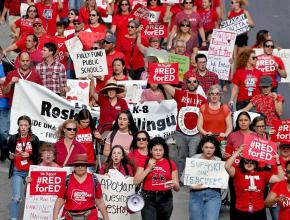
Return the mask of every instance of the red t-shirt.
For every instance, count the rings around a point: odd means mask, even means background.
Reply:
[[[113,107],[111,104],[108,98],[101,94],[99,94],[99,98],[98,103],[100,107],[100,117],[99,122],[98,129],[100,129],[104,123],[111,123],[105,127],[111,128],[111,124],[116,120],[117,116],[120,112],[124,110],[128,110],[128,106],[125,100],[120,98],[117,98],[117,102]],[[109,129],[104,129],[107,130]]]
[[[98,33],[106,33],[107,27],[103,24],[98,25],[97,27],[93,27],[90,25],[86,25],[84,28],[84,30],[89,29],[93,32]]]
[[[21,35],[26,32],[33,33],[32,22],[32,21],[26,18],[21,18],[16,21],[15,22],[16,27],[20,29],[20,33],[19,31],[20,35]]]
[[[233,179],[234,183],[234,187],[236,196],[236,209],[246,212],[249,210],[250,203],[253,207],[253,211],[258,211],[264,208],[264,194],[265,184],[268,183],[273,173],[265,171],[259,172],[256,171],[244,173],[241,172],[240,168],[235,168],[235,175]]]
[[[44,5],[43,1],[38,3],[36,3],[35,6],[37,8],[39,17],[42,20],[44,29],[45,29],[48,35],[54,36],[56,32],[56,21],[58,13],[58,3],[56,2],[51,3],[51,5]]]
[[[146,160],[149,159],[148,155],[142,155],[138,150],[139,149],[133,150],[131,150],[128,155],[128,157],[132,162],[136,171],[137,167],[141,167],[144,168]]]
[[[65,41],[68,39],[65,37],[53,36],[52,39],[52,41],[56,44],[58,52],[55,57],[55,60],[63,64],[67,70],[67,65],[68,57],[66,56],[67,50],[65,43]]]
[[[25,137],[23,137],[18,140],[16,144],[15,154],[19,154],[23,152],[26,152],[30,154],[31,156],[32,152],[32,147],[29,136]],[[24,171],[29,171],[29,166],[33,164],[33,162],[32,160],[28,158],[24,158],[20,156],[15,156],[14,162],[14,166],[19,170]]]
[[[290,214],[290,193],[287,189],[287,184],[288,186],[287,180],[285,180],[280,182],[279,182],[275,184],[275,185],[271,191],[274,192],[277,196],[284,196],[286,199],[286,201],[278,203],[280,207],[279,214],[279,220],[289,220]]]
[[[236,12],[232,10],[232,12],[231,10],[228,16],[228,19],[230,19],[237,16],[244,14],[244,10],[242,9],[238,12]]]
[[[54,144],[56,149],[56,155],[57,155],[56,159],[56,163],[60,165],[60,166],[64,166],[63,165],[67,156],[68,152],[64,143],[64,138],[62,138]],[[75,155],[80,154],[85,154],[87,153],[85,148],[82,144],[75,140],[73,140],[72,145],[74,145],[74,149],[73,149],[71,154],[67,162],[67,164],[70,163],[72,163],[74,160]]]
[[[20,16],[20,9],[21,3],[25,3],[28,1],[26,0],[5,0],[4,6],[9,9],[9,15],[18,16]]]
[[[68,17],[69,7],[69,0],[62,0],[63,7],[59,14],[60,18],[66,18]]]
[[[38,42],[37,49],[42,50],[43,47],[45,43],[51,42],[52,41],[51,36],[46,34],[42,34],[42,35],[38,37]],[[32,34],[28,32],[24,33],[26,34],[21,35],[21,38],[17,41],[15,42],[18,48],[22,51],[24,51],[26,48],[26,38],[28,34]]]
[[[237,101],[241,101],[248,100],[255,96],[256,95],[260,94],[259,85],[260,78],[262,74],[262,72],[256,68],[252,70],[249,70],[245,68],[240,68],[242,69],[237,69],[234,75],[232,82],[239,87],[239,92],[237,97]]]
[[[150,6],[147,6],[147,9],[152,12],[152,14],[156,15],[154,19],[153,17],[152,20],[149,20],[154,23],[155,22],[163,22],[163,18],[165,14],[166,10],[166,7],[164,6],[158,6],[154,7]],[[158,21],[153,21],[156,20]]]
[[[181,4],[175,4],[170,8],[170,12],[172,13],[171,21],[174,21],[176,16],[179,12],[183,11],[183,8]],[[169,30],[171,31],[173,27],[174,23],[172,22],[170,22],[170,28]]]
[[[176,15],[174,22],[174,26],[175,25],[179,26],[184,19],[189,19],[189,20],[191,24],[192,35],[197,36],[199,27],[200,28],[203,27],[202,19],[201,18],[199,14],[195,12],[190,13],[192,14],[186,14],[183,10]]]
[[[133,19],[132,18],[129,13],[125,15],[115,14],[117,15],[113,15],[112,22],[112,26],[115,25],[116,25],[116,36],[117,42],[126,34],[128,33],[128,29],[127,28],[129,20]]]
[[[195,107],[199,109],[201,105],[207,103],[206,99],[202,96],[198,94],[195,94],[189,93],[185,90],[181,90],[175,89],[174,99],[175,99],[177,103],[178,113],[178,122],[176,130],[181,131],[185,129],[187,130],[191,130],[196,129],[197,126],[198,112],[192,112],[191,110],[187,110],[188,108],[186,107]]]
[[[197,8],[197,10],[202,9],[202,0],[195,0],[194,3],[194,4]],[[216,10],[216,8],[220,6],[220,0],[212,0],[212,8]]]
[[[87,25],[89,22],[89,15],[90,11],[84,6],[80,8],[79,11],[79,15],[83,20],[85,25]],[[104,9],[100,7],[97,7],[98,12],[99,12],[101,17],[106,17],[107,15],[107,11]]]
[[[114,53],[110,54],[107,54],[106,56],[108,69],[108,73],[109,73],[105,78],[105,80],[111,79],[109,78],[111,77],[113,72],[113,68],[112,64],[114,60],[114,59],[119,58],[124,59],[122,60],[126,60],[125,57],[125,55],[121,52],[117,50],[115,50]],[[127,67],[127,64],[126,65]]]
[[[94,188],[95,186],[92,174],[88,173],[87,172],[87,177],[83,183],[79,183],[75,177],[74,178],[74,174],[70,175],[70,178],[67,190],[65,184],[62,185],[57,195],[60,199],[61,198],[65,199],[66,201],[64,205],[64,210],[63,217],[67,210],[84,210],[88,209],[96,205],[95,199],[101,199],[102,197],[102,193],[101,184],[98,182],[95,190]],[[98,219],[97,215],[98,216],[97,210],[96,208],[91,210],[91,212],[87,219],[90,220],[94,220]],[[70,217],[66,216],[66,219],[71,219]]]
[[[87,154],[89,163],[95,163],[95,155],[93,142],[92,135],[90,127],[89,127],[82,129],[79,125],[78,127],[76,137],[75,139],[85,147]]]
[[[131,166],[129,165],[127,165],[128,174],[127,175],[125,169],[123,165],[119,164],[118,167],[114,168],[113,167],[113,165],[110,166],[109,169],[117,169],[117,170],[125,176],[132,176],[130,177],[134,176],[134,174]],[[104,163],[101,167],[99,171],[99,174],[104,175],[105,173],[106,163]]]
[[[204,9],[200,9],[202,10],[198,10],[198,14],[199,14],[202,20],[203,26],[205,32],[213,31],[213,30],[215,27],[215,22],[218,22],[218,17],[217,13],[215,9],[206,10]]]
[[[143,184],[143,188],[144,190],[153,191],[166,191],[170,189],[168,188],[166,188],[165,185],[166,182],[172,180],[172,172],[176,170],[176,166],[174,162],[171,160],[170,160],[172,167],[172,171],[171,173],[169,162],[168,160],[163,158],[162,160],[156,161],[156,164],[153,170],[147,175]],[[149,166],[147,165],[145,169]]]
[[[279,75],[278,71],[275,67],[275,63],[277,63],[279,67],[279,69],[284,70],[285,68],[283,61],[278,57],[273,55],[267,55],[263,54],[258,56],[257,57],[256,68],[260,70],[262,72],[262,76],[270,76],[272,79],[272,87],[274,87],[274,88],[278,86],[277,77],[277,75]]]

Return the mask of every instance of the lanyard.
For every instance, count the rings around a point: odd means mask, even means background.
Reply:
[[[25,80],[29,78],[32,72],[31,70],[25,78],[24,78],[20,72],[19,68],[18,70],[18,73],[22,80],[23,78]]]

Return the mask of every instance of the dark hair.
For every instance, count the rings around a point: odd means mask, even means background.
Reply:
[[[167,96],[163,86],[160,84],[158,84],[157,88],[160,89],[166,101],[167,97]],[[146,88],[151,88],[151,84],[149,83],[148,82]]]
[[[245,158],[241,158],[239,162],[239,167],[242,173],[244,173],[248,172],[245,168],[244,166]],[[259,170],[258,163],[257,161],[252,160],[250,161],[254,161],[255,168],[253,169],[256,171],[258,171]]]
[[[254,130],[254,128],[259,121],[264,121],[266,124],[266,120],[264,116],[259,116],[255,117],[250,125],[252,131],[253,128]]]
[[[199,58],[205,58],[207,62],[207,58],[206,55],[202,54],[197,54],[195,57],[195,61],[197,62]]]
[[[290,160],[286,161],[285,166],[285,170],[290,163]]]
[[[24,120],[27,121],[30,126],[28,133],[30,136],[32,133],[31,126],[32,122],[30,117],[26,115],[23,115],[19,117],[17,121],[17,124],[19,127],[20,121]],[[18,134],[20,134],[20,130],[18,127]]]
[[[124,59],[120,58],[115,58],[112,63],[112,67],[114,63],[114,62],[119,61],[121,62],[123,67],[124,67],[123,72],[123,73],[126,77],[127,74],[127,70],[126,65]],[[113,69],[113,76],[117,75],[116,74]]]
[[[257,47],[261,44],[263,44],[267,39],[266,37],[269,33],[269,31],[264,29],[263,30],[259,30],[256,35],[256,44],[255,42],[254,46]]]
[[[214,156],[221,158],[222,158],[222,155],[220,147],[220,143],[215,137],[209,136],[205,136],[200,140],[197,150],[197,154],[202,153],[203,153],[202,148],[203,147],[205,143],[212,143],[215,147]]]
[[[268,42],[272,42],[274,46],[274,41],[269,39],[269,40],[264,41],[263,46],[264,48]]]
[[[57,23],[56,21],[56,27],[64,27],[65,28],[66,27],[66,23],[62,21],[58,21]]]
[[[90,120],[89,125],[92,135],[93,133],[95,128],[95,124],[91,114],[89,110],[84,108],[84,109],[81,110],[78,114],[75,120],[80,124],[80,121],[83,120],[88,119]]]
[[[51,42],[47,42],[49,43],[45,43],[43,47],[47,48],[50,52],[52,52],[53,57],[55,55],[57,51],[57,47],[55,43]]]
[[[98,19],[98,23],[103,24],[104,22],[101,16],[99,11],[97,9],[93,9],[89,12],[94,11],[95,11],[97,15],[99,18]],[[90,25],[91,23],[90,18],[88,22]]]
[[[36,13],[35,18],[39,17],[38,16],[38,11],[36,7],[34,6],[36,5],[30,5],[27,9],[26,11],[26,15],[24,15],[24,19],[25,17],[26,19],[29,18],[28,13],[28,12],[32,6],[33,7],[36,9]]]
[[[150,138],[150,137],[147,131],[143,130],[140,131],[137,131],[133,137],[133,139],[130,146],[130,150],[134,150],[133,151],[137,149],[138,149],[137,142],[137,138],[138,134],[145,134],[146,137],[149,144]],[[148,149],[148,146],[147,147]]]
[[[133,169],[133,167],[124,150],[122,146],[120,145],[114,145],[111,150],[105,163],[106,164],[105,166],[104,173],[107,173],[110,168],[111,168],[113,164],[112,155],[113,150],[117,148],[121,149],[123,156],[122,160],[120,161],[122,162],[120,162],[123,167],[125,171],[126,175],[129,175],[129,172],[128,165],[132,167],[132,171]]]
[[[78,13],[79,15],[78,10],[72,8],[72,9],[69,10],[70,13],[72,10],[77,17]]]
[[[147,1],[147,7],[152,5],[149,3],[152,1],[148,0]],[[160,6],[161,5],[161,1],[159,0],[157,0],[157,5]]]
[[[131,5],[129,1],[130,0],[120,0],[118,3],[117,10],[117,14],[121,15],[122,13],[121,6],[122,2],[126,1],[128,3],[129,7],[128,9],[129,13],[131,12],[132,8],[131,9]]]
[[[183,7],[184,5],[186,0],[183,0],[182,5]],[[194,0],[191,0],[192,4],[193,6],[194,4]]]
[[[33,34],[29,34],[25,37],[27,38],[28,36],[32,36],[33,40],[33,42],[36,42],[37,43],[36,46],[38,45],[39,41],[37,36]]]
[[[236,126],[234,130],[235,131],[239,131],[240,129],[239,122],[239,118],[244,115],[245,116],[250,120],[251,123],[251,118],[248,112],[244,111],[243,111],[241,112],[240,112],[236,120]],[[251,130],[251,127],[250,128]]]

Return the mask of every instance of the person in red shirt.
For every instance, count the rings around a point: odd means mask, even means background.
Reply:
[[[169,148],[164,139],[160,137],[156,137],[151,139],[148,146],[148,152],[149,160],[146,160],[145,166],[138,167],[134,179],[134,184],[139,184],[143,183],[143,192],[145,196],[145,207],[141,210],[142,219],[145,220],[155,219],[158,220],[169,220],[171,216],[173,208],[173,201],[172,188],[175,192],[180,190],[178,174],[175,163],[169,159]]]
[[[257,171],[258,166],[258,162],[253,160],[242,158],[239,163],[239,167],[234,167],[233,164],[235,160],[242,152],[244,148],[244,145],[241,145],[235,153],[226,161],[225,166],[226,170],[233,179],[236,198],[235,209],[236,207],[235,215],[234,219],[243,220],[267,220],[265,208],[264,203],[264,195],[265,187],[266,183],[275,183],[281,181],[284,177],[284,173],[279,160],[279,156],[276,154],[276,162],[278,166],[278,175],[275,175],[270,172],[266,171]]]
[[[161,4],[160,0],[147,0],[147,9],[148,9],[150,13],[149,16],[150,16],[149,20],[151,23],[155,23],[158,22],[163,23],[163,19],[166,11],[166,7]]]
[[[117,59],[114,59],[112,64],[113,68],[113,71],[111,79],[118,81],[131,80],[131,78],[132,77],[128,76],[128,73],[125,65],[125,61],[124,60],[120,58],[115,58]]]
[[[269,193],[265,201],[265,206],[268,207],[272,207],[273,205],[278,204],[280,208],[279,211],[279,215],[278,219],[281,220],[288,220],[290,215],[290,165],[290,160],[288,160],[285,164],[286,175],[286,179],[280,182],[276,183]],[[289,144],[288,147],[289,149]]]
[[[116,145],[114,146],[113,146],[110,152],[106,161],[101,167],[99,171],[99,174],[106,175],[110,175],[110,169],[115,169],[125,176],[130,176],[132,177],[134,173],[133,170],[133,166],[130,161],[125,152],[124,148],[120,145]]]
[[[84,29],[86,30],[88,29],[92,31],[90,32],[101,33],[105,34],[107,29],[107,28],[104,24],[104,22],[102,18],[101,19],[100,14],[96,9],[92,9],[90,12],[89,17],[89,24],[87,25],[85,25]]]
[[[195,0],[194,3],[196,10],[197,11],[201,10],[203,7],[203,5],[204,3],[209,1],[210,3],[210,8],[213,9],[218,16],[219,20],[222,21],[224,16],[224,4],[223,0]]]
[[[68,19],[67,23],[66,30],[74,30],[75,28],[74,23],[74,19],[75,21],[76,16],[78,16],[78,11],[77,11],[74,9],[70,9],[68,13]]]
[[[255,54],[255,51],[249,48],[246,48],[240,52],[237,58],[237,69],[232,80],[233,84],[229,105],[233,107],[234,100],[237,95],[236,110],[239,110],[245,107],[249,103],[251,98],[260,93],[259,86],[260,77],[262,76],[262,72],[256,68],[256,64],[257,58]]]
[[[10,24],[11,24],[16,20],[20,18],[20,7],[22,2],[24,3],[27,1],[23,0],[12,0],[14,1],[8,0],[4,0],[4,6],[0,19],[0,24],[3,24],[5,21],[5,16],[9,9],[9,17],[8,19]]]
[[[98,208],[102,215],[105,220],[109,220],[108,213],[104,202],[102,198],[102,192],[101,185],[94,175],[94,174],[87,173],[87,167],[93,165],[88,162],[86,154],[77,154],[74,159],[69,165],[74,167],[74,172],[68,176],[68,180],[67,183],[62,185],[58,193],[53,210],[53,220],[58,220],[58,215],[63,205],[64,205],[64,210],[62,216],[69,220],[73,220],[75,216],[79,219],[94,220],[98,219]]]

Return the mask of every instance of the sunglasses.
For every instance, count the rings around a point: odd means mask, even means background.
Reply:
[[[89,14],[90,17],[96,17],[98,15],[94,14]]]
[[[217,96],[221,94],[218,92],[217,93],[211,92],[210,95],[212,95]]]
[[[77,22],[73,22],[74,25],[81,25],[81,23]]]
[[[122,3],[121,6],[128,6],[130,4],[124,3]]]
[[[36,10],[30,10],[27,12],[32,12],[36,13],[38,11]]]
[[[261,88],[266,89],[270,88],[272,86],[261,86]]]
[[[244,162],[246,164],[254,164],[256,163],[252,160],[249,160],[245,159]]]
[[[192,2],[186,2],[185,0],[184,4],[192,4]]]
[[[97,50],[101,48],[95,47],[91,47],[91,50]]]
[[[266,48],[269,48],[274,49],[275,46],[273,45],[265,45]]]
[[[190,27],[190,25],[188,24],[181,24],[180,27]]]
[[[68,131],[75,131],[73,132],[77,131],[77,128],[64,128]]]
[[[199,81],[195,80],[187,80],[188,85],[189,84],[193,83],[197,83]]]
[[[128,25],[127,27],[131,29],[135,29],[135,26],[132,26]]]
[[[137,136],[136,140],[139,141],[147,141],[147,138],[138,138]]]
[[[286,170],[286,172],[285,170],[286,174],[290,174],[290,170]]]
[[[40,24],[34,24],[33,27],[42,27],[42,25]]]
[[[75,13],[71,12],[70,11],[69,15],[75,15]]]
[[[264,128],[266,126],[264,125],[261,125],[257,126],[254,127],[258,128]]]
[[[104,44],[111,44],[111,42],[105,41],[104,40]]]

